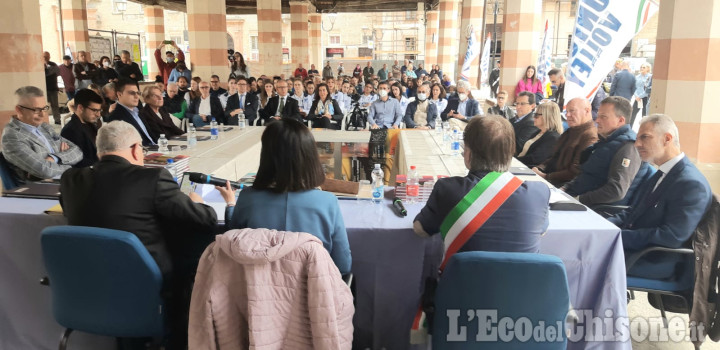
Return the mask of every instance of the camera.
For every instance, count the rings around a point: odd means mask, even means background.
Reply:
[[[349,118],[347,119],[345,130],[362,130],[366,128],[367,124],[368,114],[368,110],[360,108],[359,101],[359,95],[357,95],[357,98],[353,97],[352,108],[353,108]]]

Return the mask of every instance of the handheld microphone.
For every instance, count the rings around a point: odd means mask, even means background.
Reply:
[[[403,217],[407,216],[407,212],[400,198],[396,197],[393,200],[393,207],[396,211],[398,215]]]
[[[221,187],[225,187],[227,180],[218,178],[208,175],[200,173],[194,172],[187,172],[189,175],[189,180],[196,183],[205,184],[210,184]],[[231,187],[235,189],[239,189],[243,187],[240,183],[234,181],[230,181]]]

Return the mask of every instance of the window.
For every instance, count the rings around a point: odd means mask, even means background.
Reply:
[[[363,34],[362,41],[363,44],[366,45],[370,42],[374,41],[373,40],[373,38],[372,34]]]
[[[251,49],[254,50],[258,50],[258,36],[252,36],[250,37]]]
[[[412,37],[406,37],[405,40],[405,51],[416,51],[416,38]]]
[[[404,59],[411,60],[416,60],[416,55],[412,54],[406,54],[405,56],[404,54]]]
[[[331,34],[330,36],[329,34],[329,41],[330,45],[340,45],[340,35],[335,34]]]
[[[405,20],[415,20],[416,11],[405,11]]]

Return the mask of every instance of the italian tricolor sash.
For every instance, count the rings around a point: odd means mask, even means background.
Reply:
[[[440,268],[441,274],[450,259],[521,185],[523,181],[510,173],[490,172],[477,183],[473,188],[450,212],[443,221],[440,228],[444,243],[444,256]],[[419,331],[425,322],[425,315],[421,307],[418,311],[414,320],[411,333]],[[410,337],[417,338],[417,334]]]

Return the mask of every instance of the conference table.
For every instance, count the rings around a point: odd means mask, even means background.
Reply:
[[[430,238],[420,238],[412,231],[412,220],[424,204],[407,204],[408,217],[399,217],[391,210],[390,201],[378,204],[365,200],[339,200],[340,208],[343,214],[351,247],[356,290],[354,349],[423,349],[429,346],[409,345],[409,329],[419,301],[424,279],[436,270],[442,256],[442,243],[437,235]],[[2,197],[0,203],[0,349],[56,349],[62,329],[52,318],[50,289],[38,283],[39,278],[46,275],[40,252],[40,231],[47,226],[67,224],[65,217],[43,213],[57,201]],[[576,312],[602,316],[610,315],[621,324],[627,323],[625,269],[621,238],[618,228],[591,211],[574,212],[550,211],[550,226],[541,240],[541,253],[561,257],[567,270],[571,303]],[[234,180],[256,170],[259,161],[262,126],[221,132],[220,140],[202,141],[194,148],[180,152],[191,156],[190,169]],[[452,156],[441,136],[432,131],[404,130],[398,133],[399,138],[393,161],[393,173],[404,173],[410,165],[416,165],[421,175],[464,176],[467,171],[461,156]],[[77,332],[72,335],[68,349],[114,349],[114,339]],[[367,142],[370,132],[313,130],[316,141],[336,143],[351,142]],[[568,343],[568,349],[631,349],[630,342],[590,341],[586,338]],[[525,181],[541,181],[537,176],[522,177]],[[592,330],[591,323],[586,319],[585,330],[588,335]],[[392,189],[387,189],[386,197],[392,196]],[[554,196],[562,196],[553,188]],[[533,289],[549,286],[528,286]],[[171,146],[181,144],[171,140]]]

